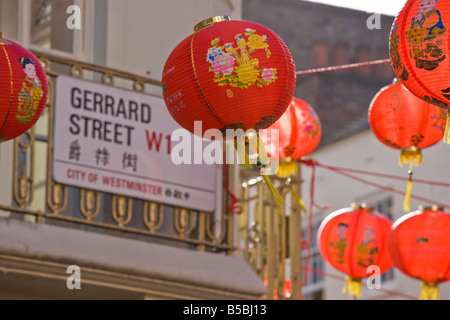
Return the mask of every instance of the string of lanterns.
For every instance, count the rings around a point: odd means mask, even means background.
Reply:
[[[256,164],[279,206],[283,206],[283,200],[263,169],[272,155],[281,161],[279,173],[280,178],[289,178],[295,171],[294,164],[317,147],[321,133],[320,121],[314,111],[306,102],[294,97],[296,76],[314,73],[341,70],[347,67],[324,68],[296,73],[292,56],[283,40],[271,30],[260,24],[248,21],[232,21],[227,17],[212,17],[196,25],[193,34],[184,39],[170,54],[165,64],[162,75],[163,96],[169,113],[180,126],[201,137],[232,139],[245,168],[251,168],[249,153],[256,155]],[[381,89],[372,102],[369,111],[369,121],[374,135],[387,146],[401,150],[399,164],[410,163],[410,170],[404,208],[408,212],[412,178],[412,166],[422,163],[421,150],[442,139],[450,145],[449,72],[450,68],[447,29],[450,23],[450,2],[409,0],[394,21],[389,40],[390,62],[400,82]],[[349,275],[343,290],[354,296],[360,296],[360,282],[369,264],[377,264],[384,273],[393,265],[409,276],[423,280],[420,299],[439,299],[437,285],[449,280],[450,254],[447,244],[450,225],[448,214],[435,207],[405,215],[393,224],[379,212],[365,206],[355,206],[333,212],[321,224],[318,234],[320,253],[332,266]],[[26,132],[36,123],[47,101],[48,88],[46,74],[38,60],[31,52],[0,35],[0,65],[5,76],[0,80],[0,142],[10,140]],[[272,126],[280,131],[280,150],[275,150],[261,138],[259,131]],[[386,63],[386,59],[372,62],[348,65],[347,68]],[[414,102],[409,93],[421,100]],[[257,145],[253,150],[246,148]]]

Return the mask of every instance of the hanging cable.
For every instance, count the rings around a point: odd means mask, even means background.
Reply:
[[[327,169],[347,177],[365,184],[370,185],[377,188],[402,195],[404,195],[404,191],[399,190],[383,185],[379,184],[360,178],[348,173],[343,170],[336,167],[322,165],[318,161],[310,159],[302,159],[299,161],[309,166],[313,165],[312,168],[319,166]],[[428,199],[427,198],[414,195],[411,195],[411,197],[419,201],[428,203],[432,203],[441,207],[450,209],[450,205],[449,205]]]
[[[376,60],[364,62],[355,63],[343,65],[335,66],[324,67],[306,70],[300,71],[296,71],[296,76],[303,75],[307,75],[311,74],[328,72],[346,70],[350,69],[363,67],[375,65],[387,64],[391,62],[390,59],[383,59],[379,60]]]

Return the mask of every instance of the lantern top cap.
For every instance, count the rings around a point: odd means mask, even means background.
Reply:
[[[423,212],[428,210],[435,211],[442,211],[444,210],[443,207],[436,205],[432,205],[430,206],[420,206],[419,209],[422,213]]]
[[[194,26],[194,32],[196,32],[214,23],[219,22],[225,21],[229,21],[232,19],[228,16],[215,16],[204,20],[198,23]]]
[[[351,206],[355,211],[361,209],[365,210],[365,211],[370,213],[371,212],[373,211],[373,208],[369,206],[365,203],[358,204],[354,203],[352,203]]]

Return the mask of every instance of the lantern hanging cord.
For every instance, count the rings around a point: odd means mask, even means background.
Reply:
[[[410,177],[406,178],[404,176],[400,176],[373,172],[362,170],[348,168],[333,166],[329,166],[321,164],[316,161],[316,165],[329,169],[333,168],[333,169],[350,172],[366,175],[368,175],[386,178],[397,180],[408,181]],[[414,179],[414,182],[417,183],[426,184],[435,186],[448,187],[450,188],[450,183],[439,182],[420,179]],[[303,161],[307,162],[305,164],[310,163],[311,159],[300,160]]]
[[[321,206],[315,203],[314,199],[315,193],[315,164],[311,163],[312,172],[311,176],[310,185],[310,201],[308,213],[308,239],[302,238],[301,241],[301,246],[307,251],[306,262],[306,267],[302,284],[303,286],[307,284],[306,283],[308,278],[308,268],[310,263],[311,257],[311,252],[310,248],[312,239],[312,217],[313,207],[321,209],[329,209],[329,205]]]
[[[390,59],[379,59],[381,60],[377,60],[362,62],[355,63],[343,65],[333,66],[317,68],[307,70],[297,71],[295,72],[296,76],[313,74],[320,73],[345,70],[364,67],[376,65],[388,64],[392,63]]]
[[[369,181],[355,176],[345,171],[349,171],[352,169],[346,169],[344,170],[341,168],[324,165],[313,159],[300,159],[299,161],[304,164],[309,166],[313,166],[312,169],[316,166],[322,167],[352,179],[368,185],[394,193],[401,194],[399,195],[404,195],[404,191],[402,191],[389,187]],[[411,195],[411,197],[419,201],[428,203],[432,203],[436,205],[441,207],[450,209],[450,205],[445,204],[441,203],[422,197],[414,195]],[[382,176],[382,174],[377,174],[378,176]],[[415,180],[415,182],[419,181],[419,180]],[[422,182],[426,180],[421,180]],[[405,178],[408,179],[410,178]]]
[[[230,189],[228,185],[228,167],[225,161],[223,161],[223,185],[225,189],[229,196],[230,196],[231,200],[228,206],[227,207],[227,212],[231,214],[241,214],[243,210],[242,206],[239,205],[240,200]],[[225,154],[222,156],[225,157]]]

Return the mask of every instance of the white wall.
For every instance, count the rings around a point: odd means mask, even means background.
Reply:
[[[398,161],[400,152],[384,145],[375,138],[371,131],[367,130],[329,146],[320,149],[308,156],[325,165],[343,167],[407,177],[409,165],[399,166]],[[330,210],[314,210],[314,214],[322,219],[332,212],[341,208],[349,207],[352,202],[359,204],[370,198],[387,192],[348,178],[326,169],[318,167],[316,169],[315,194],[315,202],[321,205],[330,205]],[[423,150],[423,162],[420,166],[413,169],[413,178],[450,183],[450,167],[447,162],[450,157],[450,147],[441,141],[436,144]],[[450,205],[450,192],[448,188],[426,185],[413,182],[412,194]],[[421,282],[405,276],[395,268],[394,281],[388,284],[383,288],[418,297]],[[344,282],[330,277],[325,277],[325,288],[324,299],[349,299],[350,297],[341,293]],[[406,181],[388,179],[356,174],[360,178],[402,191],[406,191]],[[309,204],[311,168],[303,165],[302,170],[304,182],[302,188],[302,193],[305,203]],[[403,195],[393,195],[394,220],[405,214],[403,210]],[[362,298],[373,299],[401,299],[401,296],[389,296],[381,292],[363,290]],[[439,285],[441,299],[450,299],[450,283]],[[432,203],[423,203],[411,198],[411,210],[417,210],[419,205],[431,205]],[[325,272],[345,276],[326,263]]]
[[[234,20],[239,20],[241,16],[241,0],[166,0],[162,1],[156,0],[114,0],[108,2],[107,66],[109,67],[160,80],[165,61],[175,47],[188,36],[194,32],[194,26],[199,22],[212,16],[224,15],[229,16]],[[160,90],[154,93],[161,95]]]

